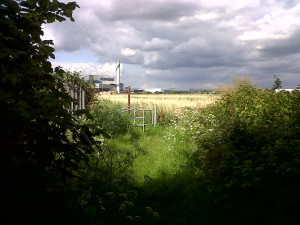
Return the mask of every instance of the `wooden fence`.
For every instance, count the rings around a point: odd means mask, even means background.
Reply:
[[[85,92],[84,88],[80,86],[76,86],[71,88],[67,86],[66,87],[66,92],[76,101],[71,102],[70,107],[70,111],[72,111],[81,110],[86,108],[85,93]]]

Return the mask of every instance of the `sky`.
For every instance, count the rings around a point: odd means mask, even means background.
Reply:
[[[260,88],[271,88],[274,83],[274,74],[282,81],[283,88],[296,88],[300,82],[300,1],[296,0],[87,0],[76,0],[79,7],[73,13],[75,22],[68,21],[48,24],[43,27],[45,34],[43,38],[53,40],[56,58],[52,62],[52,66],[60,66],[67,70],[81,72],[82,75],[99,75],[116,76],[116,61],[121,61],[121,81],[124,85],[139,88],[213,89],[225,83],[229,83],[234,76],[249,76]],[[61,2],[70,2],[65,0]]]

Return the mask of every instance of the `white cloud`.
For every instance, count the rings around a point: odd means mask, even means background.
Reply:
[[[107,63],[103,64],[87,63],[74,63],[56,62],[52,62],[52,65],[55,67],[59,66],[63,68],[64,70],[74,72],[79,72],[83,75],[106,75],[111,77],[115,77],[116,63]],[[121,72],[123,72],[123,66],[121,63]]]
[[[152,38],[151,41],[148,41],[144,42],[144,49],[150,51],[152,51],[161,50],[169,48],[172,42],[169,40],[164,40],[157,38]]]
[[[137,52],[135,52],[137,51],[129,48],[124,48],[126,49],[122,49],[121,52],[124,56],[132,56],[136,55]]]
[[[239,40],[244,41],[248,41],[266,39],[277,39],[286,37],[286,35],[280,34],[274,34],[261,31],[246,31],[241,35],[236,38]]]
[[[160,59],[160,57],[159,53],[155,52],[148,52],[144,54],[144,64],[147,66],[151,66],[157,64]]]
[[[70,64],[70,58],[63,61],[62,57],[58,57],[60,61],[54,63],[87,73],[108,73],[114,74],[114,62],[120,60],[126,71],[126,79],[133,86],[160,86],[176,85],[180,87],[210,87],[229,80],[232,76],[240,74],[250,75],[263,87],[269,87],[273,85],[265,83],[271,79],[278,69],[272,62],[279,62],[281,57],[288,57],[289,61],[285,62],[283,67],[278,75],[287,85],[293,85],[300,82],[293,74],[299,74],[299,68],[289,64],[298,60],[300,52],[299,42],[300,18],[300,5],[297,1],[281,0],[228,0],[224,1],[216,0],[118,0],[76,0],[81,7],[74,12],[75,23],[67,22],[53,24],[44,26],[45,39],[53,39],[57,50],[68,52],[77,52],[76,61],[82,49],[87,49],[92,52],[99,64],[77,63]],[[132,71],[128,68],[132,65],[139,67],[139,71]],[[280,76],[287,76],[286,81]],[[149,72],[145,73],[146,68]]]
[[[254,8],[259,6],[260,4],[260,0],[227,0],[223,1],[217,0],[208,0],[210,1],[204,0],[200,0],[201,5],[206,8],[210,8],[221,7],[227,10],[227,11],[236,10],[234,11],[240,10],[246,8]]]

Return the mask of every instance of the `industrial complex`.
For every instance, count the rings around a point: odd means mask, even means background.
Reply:
[[[118,60],[116,68],[116,73],[115,77],[110,76],[106,75],[89,75],[85,77],[86,82],[87,81],[92,82],[95,84],[95,89],[99,92],[112,92],[121,93],[128,92],[128,87],[124,87],[124,84],[120,82],[120,63]],[[137,88],[131,87],[130,90],[131,93],[170,93],[174,92],[179,93],[191,93],[191,90],[168,89],[158,88]]]

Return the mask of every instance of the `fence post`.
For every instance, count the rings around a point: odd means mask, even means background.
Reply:
[[[128,114],[130,114],[130,98],[131,98],[130,94],[131,90],[130,91],[130,86],[128,86]]]
[[[143,111],[143,126],[142,124],[143,128],[143,132],[145,132],[145,112],[144,107],[142,113]]]
[[[71,98],[74,99],[74,89],[71,89],[69,93],[71,94]],[[74,103],[72,100],[71,105],[71,111],[75,110],[74,109]]]
[[[82,89],[80,85],[79,90],[79,97],[78,101],[79,105],[79,110],[83,109],[82,108],[82,100],[81,102],[82,98]]]
[[[136,123],[136,107],[133,108],[134,114],[134,118],[133,116],[134,120],[134,124],[133,122],[134,126]]]
[[[164,121],[163,120],[163,110],[161,110],[160,113],[160,122]]]
[[[78,110],[78,88],[76,85],[74,92],[75,90],[75,98],[77,101],[75,104],[75,110]]]
[[[154,108],[154,126],[156,126],[157,118],[157,110],[158,109]]]
[[[85,109],[85,91],[83,88],[82,93],[82,107],[83,105],[82,109]]]

